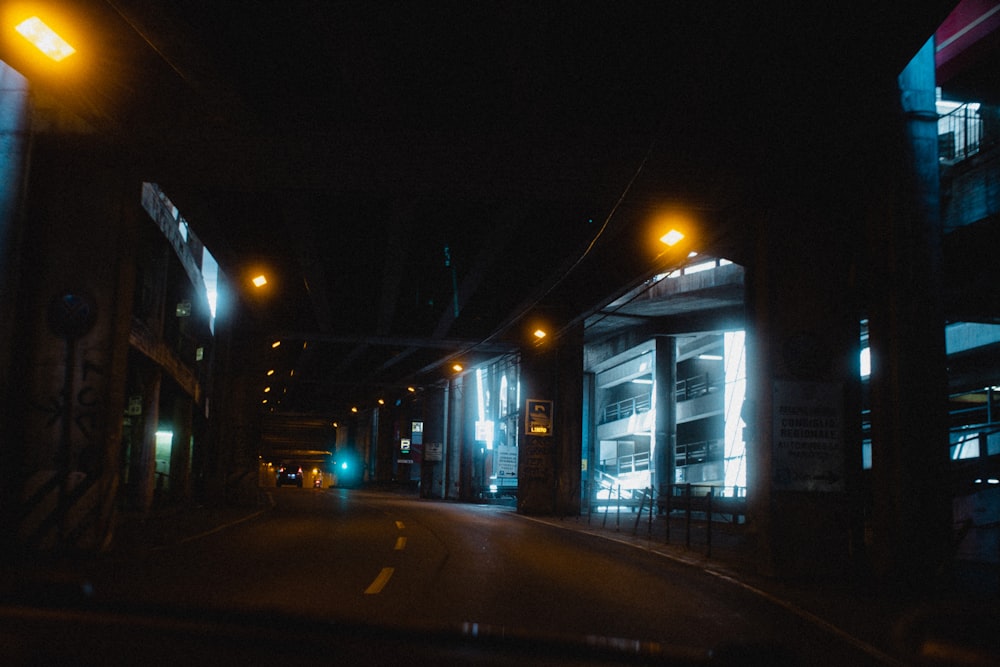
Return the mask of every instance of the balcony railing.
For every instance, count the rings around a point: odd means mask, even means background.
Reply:
[[[605,406],[601,419],[602,424],[628,418],[635,414],[641,414],[649,411],[652,407],[650,394],[627,398]],[[713,387],[708,374],[702,374],[681,380],[676,383],[675,401],[679,402],[696,398],[710,392]]]
[[[651,409],[651,395],[647,394],[642,396],[628,398],[606,406],[603,412],[602,423],[607,423],[618,420],[628,418],[635,414],[639,414],[647,412]]]
[[[959,162],[979,152],[982,146],[983,138],[983,127],[979,104],[963,104],[952,111],[941,116],[938,121],[938,130],[939,158],[941,162],[951,164]]]

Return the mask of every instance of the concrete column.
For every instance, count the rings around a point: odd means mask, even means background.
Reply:
[[[22,76],[0,61],[0,313],[10,313],[17,290],[19,276],[17,272],[19,238],[22,230],[20,205],[24,189],[24,174],[27,166],[30,143],[29,134],[30,124],[27,82]],[[0,386],[9,386],[7,373],[10,366],[10,355],[13,351],[12,340],[15,318],[5,316],[0,318]]]
[[[8,407],[19,418],[4,430],[10,436],[0,447],[0,466],[14,466],[13,488],[6,491],[17,508],[17,525],[3,527],[22,547],[32,550],[101,550],[110,540],[118,478],[127,352],[134,284],[137,230],[140,218],[140,181],[130,174],[125,159],[93,137],[47,135],[35,139],[27,198],[23,199],[24,227],[18,292],[14,309],[4,308],[7,317],[15,317],[12,341],[18,353],[10,366]]]
[[[130,475],[131,481],[131,507],[144,515],[152,509],[156,495],[157,484],[155,462],[156,433],[158,429],[160,412],[160,398],[162,383],[162,372],[160,367],[150,364],[142,370],[142,394],[141,441],[137,450],[133,450]]]
[[[869,325],[872,365],[872,504],[869,551],[875,576],[885,585],[909,590],[928,587],[945,568],[951,536],[951,508],[946,486],[948,458],[946,359],[940,283],[941,226],[938,190],[938,168],[932,44],[926,45],[900,78],[903,118],[895,135],[898,163],[886,164],[886,171],[897,176],[885,189],[884,206],[870,221],[872,252],[872,305]]]
[[[462,378],[455,378],[449,381],[448,390],[446,398],[447,410],[447,441],[445,447],[446,470],[444,496],[447,499],[455,500],[459,499],[461,480],[461,460],[463,411],[462,410],[462,396],[464,392]]]
[[[655,471],[656,494],[662,496],[669,492],[669,485],[675,481],[677,424],[676,415],[677,356],[676,349],[676,339],[669,336],[657,336],[655,340],[654,362],[655,366],[655,423],[654,427]]]
[[[545,344],[523,350],[521,358],[522,398],[529,400],[520,406],[523,415],[519,425],[519,475],[518,512],[526,514],[578,515],[580,511],[582,448],[583,357],[583,328],[580,324],[564,334],[553,344]],[[526,414],[533,409],[531,401],[551,401],[551,435],[538,435],[526,430]]]
[[[5,405],[10,406],[18,379],[13,373],[16,360],[21,354],[16,348],[18,318],[16,314],[18,290],[20,279],[19,265],[23,215],[22,196],[25,189],[24,176],[28,162],[30,125],[27,81],[19,74],[0,61],[0,390]],[[6,465],[0,460],[0,536],[0,546],[13,546],[9,537],[19,520],[21,474],[20,467],[13,462],[20,459],[20,453],[12,450],[12,443],[0,444],[0,456],[7,460]],[[8,434],[17,432],[20,419],[14,410],[0,410],[0,432]],[[10,460],[10,455],[17,455],[17,459]]]
[[[193,412],[194,404],[189,396],[183,395],[175,398],[173,404],[173,414],[172,425],[173,439],[171,451],[170,472],[170,495],[172,501],[182,503],[191,499],[191,459],[193,436]]]
[[[373,434],[376,444],[375,452],[376,462],[376,480],[381,481],[389,481],[394,479],[398,446],[394,436],[394,425],[390,411],[386,408],[380,407],[372,410],[374,422]]]
[[[476,461],[478,457],[476,453],[477,444],[475,440],[475,422],[477,418],[476,403],[476,377],[470,373],[462,376],[461,382],[457,383],[458,391],[456,397],[457,402],[455,414],[460,416],[457,432],[460,436],[457,442],[460,455],[459,499],[466,502],[478,499],[478,485],[476,473]]]
[[[582,450],[585,456],[586,463],[581,472],[583,487],[581,513],[589,515],[593,510],[593,502],[596,491],[594,472],[598,463],[597,459],[599,455],[596,442],[597,420],[595,416],[596,404],[596,377],[594,373],[584,372],[583,377],[582,420]]]
[[[856,405],[861,383],[858,377],[859,321],[853,307],[849,245],[853,240],[849,231],[826,211],[811,208],[806,201],[775,211],[763,222],[753,268],[747,271],[748,398],[750,405],[747,481],[750,525],[756,536],[758,568],[766,575],[785,578],[845,576],[851,568],[851,522],[848,488],[849,468],[860,468],[860,413]]]
[[[576,516],[580,514],[582,487],[581,483],[583,444],[583,412],[582,405],[584,394],[583,372],[584,324],[580,323],[564,333],[559,340],[559,352],[556,364],[556,401],[561,407],[554,415],[554,423],[560,435],[557,435],[555,513],[559,516]]]
[[[435,386],[425,389],[419,400],[419,414],[424,423],[421,469],[421,483],[420,496],[426,498],[442,498],[444,462],[433,457],[443,456],[444,428],[446,413],[444,407],[444,400],[446,393],[441,387]]]

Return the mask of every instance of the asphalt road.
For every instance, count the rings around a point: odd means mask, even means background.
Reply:
[[[778,646],[810,665],[883,664],[842,638],[748,590],[694,568],[627,545],[532,520],[504,507],[445,503],[359,490],[282,488],[267,490],[271,505],[256,517],[179,543],[124,557],[104,559],[92,565],[90,575],[100,600],[140,600],[185,608],[264,610],[387,627],[451,627],[549,637],[562,636],[641,639],[700,650],[732,646]]]

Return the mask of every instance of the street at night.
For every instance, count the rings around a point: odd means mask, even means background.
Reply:
[[[708,655],[736,647],[737,651],[762,650],[795,657],[796,664],[893,664],[889,656],[868,641],[890,640],[869,626],[872,637],[856,637],[796,604],[736,581],[723,560],[709,560],[680,546],[672,552],[649,540],[632,538],[633,513],[615,529],[617,521],[588,523],[586,518],[544,519],[522,516],[505,506],[458,504],[425,500],[395,492],[352,489],[262,488],[262,507],[214,516],[214,527],[201,529],[177,516],[132,529],[118,550],[76,572],[94,585],[94,597],[103,603],[141,601],[182,611],[234,610],[364,624],[390,638],[396,629],[426,629],[458,634],[473,629],[545,642],[552,639],[646,640],[686,655]]]

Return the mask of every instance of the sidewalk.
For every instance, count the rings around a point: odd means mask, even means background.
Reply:
[[[753,538],[744,525],[714,521],[709,545],[705,522],[696,520],[689,524],[684,516],[674,515],[669,523],[660,515],[649,522],[648,512],[637,521],[636,512],[612,512],[570,517],[525,517],[555,526],[621,542],[695,568],[762,597],[851,644],[885,665],[1000,665],[1000,603],[995,599],[972,599],[967,595],[941,595],[938,599],[928,600],[889,594],[833,581],[783,581],[758,575],[754,555]]]
[[[157,551],[202,537],[254,518],[264,513],[269,507],[262,496],[256,505],[228,505],[213,507],[198,505],[181,506],[154,510],[144,518],[134,514],[120,513],[117,519],[111,553],[126,555]]]

